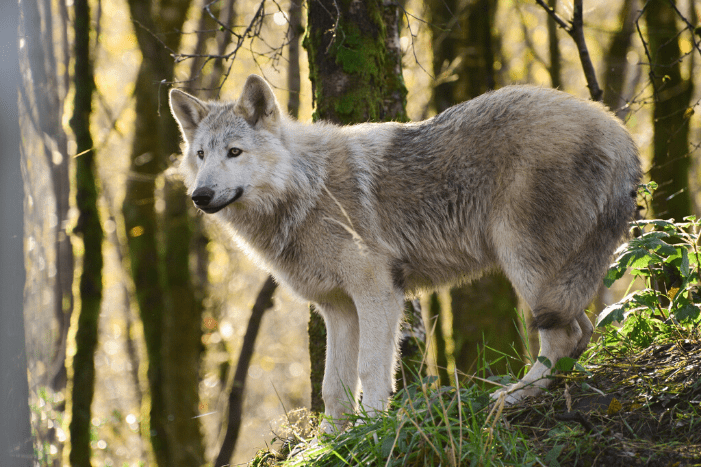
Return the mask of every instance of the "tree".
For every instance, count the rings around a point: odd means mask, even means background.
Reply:
[[[637,11],[637,0],[624,0],[619,15],[619,23],[621,27],[613,36],[607,52],[605,56],[602,100],[611,110],[617,112],[620,118],[623,114],[617,111],[626,104],[626,100],[623,94],[628,70],[627,57],[626,57],[631,45]]]
[[[24,110],[31,123],[33,137],[41,140],[45,160],[51,176],[56,224],[53,232],[54,240],[56,274],[52,284],[52,307],[58,326],[49,376],[49,383],[54,391],[60,391],[66,385],[66,341],[73,308],[73,285],[74,263],[71,237],[66,231],[70,203],[69,162],[66,133],[62,126],[63,102],[68,86],[68,47],[65,2],[58,2],[61,9],[61,33],[65,73],[59,74],[54,39],[55,20],[52,10],[52,4],[49,0],[21,2],[21,34],[25,41],[21,65],[25,81],[21,94]]]
[[[3,415],[0,421],[0,465],[27,467],[34,465],[30,421],[23,307],[23,299],[25,276],[23,249],[24,197],[22,169],[25,162],[20,155],[20,130],[18,124],[17,90],[20,85],[19,60],[17,50],[17,21],[20,17],[17,2],[3,2],[0,6],[0,17],[4,20],[0,28],[0,40],[8,46],[0,48],[0,74],[3,78],[3,85],[0,94],[0,140],[3,144],[0,159],[0,195],[3,201],[0,205],[0,276],[0,376],[0,410]]]
[[[370,121],[407,121],[406,106],[406,91],[401,72],[401,54],[398,37],[398,11],[396,5],[373,0],[364,0],[360,2],[325,0],[309,2],[307,23],[308,32],[303,45],[308,52],[311,84],[315,106],[314,120],[326,120],[340,125]],[[323,376],[321,359],[324,354],[326,336],[323,321],[318,314],[311,312],[309,328],[310,352],[312,363],[312,410],[322,412],[323,406],[320,393]]]
[[[172,81],[174,64],[170,53],[179,49],[181,37],[180,33],[191,0],[130,0],[129,5],[138,43],[143,56],[134,92],[136,99],[136,120],[127,193],[122,207],[128,241],[130,267],[136,290],[136,297],[143,323],[148,359],[148,376],[150,392],[149,433],[158,466],[201,465],[204,457],[198,415],[199,362],[201,350],[201,298],[189,270],[189,251],[194,223],[181,182],[160,175],[170,164],[170,156],[178,152],[179,133],[175,122],[164,107],[167,102],[166,87],[159,83]],[[156,210],[155,201],[159,193],[164,204],[162,214]],[[156,180],[162,180],[162,191],[158,193]]]
[[[647,51],[650,64],[650,79],[654,90],[653,129],[653,159],[650,171],[650,179],[658,183],[659,187],[653,194],[652,207],[656,217],[681,219],[685,216],[692,214],[693,205],[689,185],[689,171],[691,164],[689,148],[689,123],[692,112],[688,111],[691,98],[693,94],[693,81],[682,77],[682,56],[679,45],[680,32],[677,23],[677,11],[675,1],[659,0],[650,0],[645,5],[644,12],[647,29]],[[694,60],[690,60],[692,68]]]
[[[103,233],[97,206],[98,192],[96,182],[95,156],[90,128],[90,117],[92,113],[92,96],[95,85],[90,50],[90,13],[88,0],[75,0],[74,79],[75,87],[73,116],[69,122],[76,138],[78,156],[75,163],[76,201],[80,216],[73,232],[82,237],[83,244],[82,267],[79,286],[80,295],[76,336],[76,350],[69,373],[71,380],[71,396],[69,400],[72,409],[70,427],[71,438],[70,461],[73,466],[90,466],[91,448],[91,404],[93,400],[95,377],[94,355],[98,339],[98,326],[102,296],[102,247]]]

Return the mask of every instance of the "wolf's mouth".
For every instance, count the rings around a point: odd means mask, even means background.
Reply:
[[[242,187],[238,187],[235,191],[232,197],[227,201],[219,205],[215,206],[200,206],[196,204],[198,208],[206,213],[211,214],[215,213],[221,210],[227,206],[234,202],[241,197],[244,191]]]

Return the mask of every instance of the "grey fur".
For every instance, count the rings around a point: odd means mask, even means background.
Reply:
[[[236,103],[203,102],[177,90],[171,91],[171,107],[185,138],[184,155],[180,168],[190,193],[203,187],[216,193],[205,208],[220,209],[215,216],[229,226],[240,245],[280,282],[287,285],[303,299],[317,303],[327,325],[329,340],[324,394],[330,431],[343,412],[354,409],[361,382],[365,408],[381,411],[394,385],[397,334],[405,294],[473,279],[489,268],[501,268],[530,307],[541,334],[542,354],[553,362],[566,355],[578,356],[589,341],[593,328],[583,311],[596,292],[611,255],[623,237],[635,211],[635,191],[642,174],[637,149],[625,127],[601,105],[549,89],[513,85],[453,107],[425,122],[366,124],[343,127],[322,123],[307,125],[290,119],[280,111],[271,88],[259,77],[251,75]],[[501,392],[510,403],[538,391],[547,384],[548,368],[537,362],[520,383]],[[231,147],[243,149],[239,158],[226,157]],[[344,404],[346,387],[355,397]]]

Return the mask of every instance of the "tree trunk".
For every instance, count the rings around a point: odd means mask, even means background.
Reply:
[[[407,121],[406,106],[406,90],[401,71],[401,55],[398,37],[398,6],[376,0],[364,0],[358,3],[347,0],[319,0],[308,4],[308,32],[303,45],[308,52],[311,83],[315,108],[313,118],[341,124],[348,124],[372,121]],[[323,360],[319,361],[325,353],[325,332],[321,332],[324,321],[315,313],[311,313],[309,328],[310,351],[312,362],[312,410],[322,411],[321,384],[323,377]]]
[[[406,110],[406,90],[401,73],[397,74],[397,69],[401,67],[398,43],[390,48],[388,44],[396,34],[398,16],[396,6],[384,5],[376,0],[367,0],[360,2],[320,0],[309,4],[308,17],[308,33],[304,45],[309,55],[310,75],[315,106],[314,119],[346,124],[373,121],[408,121]]]
[[[167,89],[158,83],[172,80],[174,63],[169,50],[178,50],[181,36],[178,32],[181,28],[191,0],[176,0],[159,2],[130,0],[129,5],[143,59],[135,85],[136,107],[135,133],[127,192],[123,206],[129,249],[129,255],[138,303],[143,323],[148,357],[148,376],[150,392],[149,431],[157,464],[162,467],[202,465],[204,457],[198,414],[199,359],[201,351],[201,297],[190,276],[189,257],[194,217],[190,212],[184,190],[180,182],[164,177],[161,198],[164,208],[160,213],[156,209],[156,182],[163,170],[171,163],[170,156],[178,151],[179,132],[167,109]]]
[[[435,87],[433,99],[436,111],[440,112],[457,103],[468,100],[494,88],[495,80],[493,64],[495,56],[494,41],[491,34],[497,4],[496,0],[475,0],[462,7],[463,3],[436,1],[432,8],[432,22],[442,29],[434,33],[433,45],[434,55],[434,75],[439,76],[451,62],[457,77],[447,82],[442,82]],[[454,347],[453,355],[457,369],[463,372],[473,371],[485,344],[498,352],[513,355],[512,346],[520,347],[520,337],[514,322],[519,319],[515,311],[518,305],[517,297],[507,279],[500,273],[487,276],[470,284],[454,288],[450,292],[451,297]],[[505,363],[498,363],[491,368],[497,372],[504,372],[508,369]],[[487,341],[482,343],[482,333]]]
[[[288,102],[287,110],[290,115],[296,119],[299,115],[300,95],[301,85],[299,47],[300,47],[300,38],[304,31],[302,24],[301,9],[301,0],[290,0],[288,15],[289,26],[288,35],[288,59],[289,63],[287,72]]]
[[[559,42],[557,35],[557,25],[553,18],[548,17],[547,22],[549,45],[550,64],[548,69],[551,79],[551,86],[556,89],[561,89],[562,86],[561,57]],[[555,10],[557,4],[557,0],[548,0],[548,6],[554,10]]]
[[[616,112],[627,103],[623,95],[628,69],[627,54],[630,49],[633,33],[635,29],[635,21],[638,13],[637,0],[624,0],[619,15],[619,22],[621,29],[614,34],[605,57],[603,85],[603,103],[609,107],[612,111]]]
[[[26,40],[27,64],[31,73],[31,83],[24,86],[23,97],[37,136],[43,141],[44,156],[51,175],[53,188],[56,223],[54,233],[56,274],[53,280],[52,290],[54,315],[58,323],[55,344],[55,350],[48,375],[52,389],[59,391],[65,387],[66,381],[65,359],[66,355],[66,340],[73,308],[73,295],[72,291],[74,267],[73,250],[70,237],[65,230],[68,217],[70,188],[69,179],[69,158],[67,152],[67,140],[62,125],[64,87],[60,86],[58,78],[53,41],[53,21],[50,2],[43,1],[21,3],[22,12],[25,22],[32,25],[32,30],[26,30],[27,26],[23,25],[23,36]]]
[[[77,350],[72,360],[71,395],[69,401],[71,412],[70,432],[71,438],[70,460],[72,467],[91,466],[90,430],[91,426],[91,404],[93,399],[95,376],[94,355],[98,339],[98,328],[102,290],[102,269],[103,265],[102,248],[103,231],[98,214],[95,157],[90,129],[90,118],[92,111],[92,95],[94,87],[94,79],[90,53],[90,14],[88,0],[74,0],[75,20],[75,61],[74,76],[75,90],[73,115],[70,121],[70,125],[75,135],[79,157],[75,160],[76,200],[79,216],[74,232],[83,238],[82,268],[79,287],[80,295],[75,345]]]
[[[693,91],[693,81],[683,79],[681,72],[681,56],[678,39],[679,30],[674,9],[667,0],[652,0],[646,4],[645,15],[648,39],[648,46],[651,62],[650,76],[655,90],[655,100],[653,114],[653,162],[649,173],[651,180],[658,182],[659,187],[653,194],[652,207],[656,217],[681,219],[693,213],[693,207],[689,186],[689,171],[691,163],[688,138],[690,116],[687,111]]]
[[[438,294],[435,292],[429,296],[429,315],[430,319],[428,332],[433,331],[433,337],[436,355],[435,359],[440,386],[449,385],[451,381],[447,370],[448,366],[448,362],[446,348],[446,342],[442,327],[441,312],[441,305]]]
[[[24,239],[24,219],[23,206],[26,201],[23,183],[23,173],[27,171],[26,162],[20,155],[20,133],[17,100],[17,91],[21,83],[17,43],[17,22],[20,17],[17,2],[2,2],[0,6],[0,16],[5,22],[0,30],[0,43],[5,44],[0,50],[0,74],[3,78],[3,85],[0,91],[0,140],[3,144],[0,160],[0,263],[3,278],[0,282],[0,364],[0,434],[0,466],[28,467],[35,465],[36,460],[30,423],[29,396],[23,303],[25,286]],[[39,25],[29,23],[25,28],[33,28]]]

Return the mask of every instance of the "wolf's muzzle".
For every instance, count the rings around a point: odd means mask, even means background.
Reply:
[[[193,192],[191,198],[196,206],[197,207],[206,213],[212,214],[217,212],[237,200],[243,193],[243,187],[238,187],[231,198],[227,201],[221,204],[213,206],[210,205],[214,197],[215,193],[212,189],[205,187],[200,187]]]

